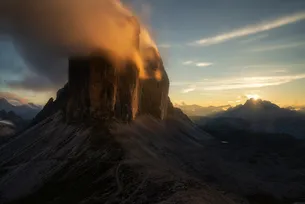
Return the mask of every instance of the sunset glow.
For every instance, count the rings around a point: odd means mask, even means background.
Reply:
[[[286,1],[281,2],[281,7],[286,8],[285,12],[276,9],[267,1],[261,0],[244,2],[242,8],[239,0],[232,0],[229,5],[213,3],[205,0],[177,1],[150,1],[142,5],[135,1],[97,0],[79,1],[70,5],[70,0],[61,1],[59,12],[55,1],[46,0],[42,5],[44,9],[36,9],[28,5],[24,10],[15,11],[21,18],[13,18],[7,23],[19,27],[30,26],[24,32],[15,35],[0,22],[0,94],[11,100],[16,99],[37,103],[44,105],[50,97],[56,97],[56,91],[67,83],[67,61],[62,60],[67,56],[58,56],[48,53],[47,50],[61,50],[60,54],[69,52],[75,48],[86,48],[90,47],[105,48],[120,56],[134,61],[137,66],[141,78],[145,80],[152,76],[159,80],[163,77],[158,72],[151,75],[145,71],[146,62],[150,60],[150,55],[144,52],[149,47],[153,47],[162,58],[170,83],[169,95],[173,102],[182,101],[188,104],[195,104],[203,106],[217,106],[241,104],[251,98],[271,101],[282,106],[305,106],[305,97],[304,93],[305,81],[305,61],[304,57],[305,49],[305,36],[302,32],[305,27],[305,1],[300,0]],[[139,50],[132,50],[135,32],[140,34]],[[40,50],[38,40],[47,39],[51,49]],[[28,14],[49,17],[39,19],[27,17]],[[37,36],[30,38],[21,35],[30,34],[38,30]],[[115,57],[114,61],[119,64],[120,58]],[[3,19],[5,19],[16,14],[12,13]],[[270,8],[270,12],[260,12]],[[7,34],[10,38],[1,38]],[[196,9],[205,8],[204,12]],[[49,13],[34,13],[45,11]],[[293,1],[300,1],[295,5]],[[20,0],[15,2],[24,2]]]
[[[253,99],[256,100],[260,99],[260,96],[256,94],[248,94],[245,96],[249,99]]]

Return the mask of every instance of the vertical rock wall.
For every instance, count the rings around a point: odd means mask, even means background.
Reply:
[[[153,116],[159,119],[164,119],[167,115],[168,98],[169,86],[169,80],[165,70],[163,64],[162,60],[157,53],[153,48],[149,48],[147,51],[151,57],[148,58],[147,65],[146,69],[149,76],[149,78],[141,81],[141,95],[140,101],[139,114],[148,114]]]
[[[107,56],[101,52],[87,57],[74,57],[69,59],[68,100],[66,110],[66,117],[68,121],[80,121],[86,119],[93,120],[97,119],[114,118],[127,122],[133,120],[139,115],[148,114],[160,119],[164,119],[167,115],[169,80],[167,75],[164,69],[162,61],[153,48],[150,49],[154,52],[155,56],[146,63],[147,67],[148,79],[140,79],[138,70],[135,64],[131,62],[126,62],[123,68],[120,68],[120,71],[113,65]],[[155,74],[159,74],[157,78]]]
[[[86,119],[99,119],[110,118],[114,116],[114,106],[116,98],[117,86],[117,82],[115,70],[108,59],[102,55],[94,55],[87,57],[75,57],[70,59],[69,62],[68,99],[66,110],[66,117],[68,121],[74,121]]]
[[[124,121],[129,121],[135,119],[136,116],[138,112],[139,96],[139,74],[137,69],[135,65],[131,63],[127,63],[126,67],[117,75],[117,82],[118,84],[116,100],[115,112],[116,118],[120,119]]]

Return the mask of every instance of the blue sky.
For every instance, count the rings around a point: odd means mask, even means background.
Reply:
[[[213,105],[223,105],[227,104],[234,105],[244,102],[250,96],[257,95],[264,99],[272,101],[280,105],[305,105],[305,0],[299,0],[190,0],[186,1],[178,0],[156,0],[152,1],[130,0],[127,4],[132,6],[136,10],[150,28],[159,48],[171,82],[170,96],[175,103],[199,104],[204,106]],[[21,57],[8,39],[0,39],[0,91],[17,95],[38,103],[44,103],[54,91],[50,84],[50,90],[46,87],[40,90],[31,89],[37,82],[32,84],[25,89],[12,83],[30,75],[35,75]]]
[[[152,30],[156,32],[156,39],[165,62],[171,81],[171,96],[174,101],[190,104],[194,103],[202,105],[220,105],[229,103],[233,105],[244,102],[248,95],[258,95],[264,99],[273,101],[281,105],[297,105],[305,103],[304,91],[305,77],[305,1],[289,0],[291,1],[275,0],[268,1],[260,0],[225,0],[207,1],[201,0],[179,1],[171,0],[161,1],[157,0],[150,4],[151,12],[151,22]]]

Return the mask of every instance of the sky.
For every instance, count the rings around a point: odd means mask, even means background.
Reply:
[[[130,0],[125,3],[134,9],[150,29],[156,41],[170,79],[170,97],[174,103],[197,104],[203,106],[237,105],[244,102],[247,98],[256,97],[271,101],[282,106],[305,106],[305,0],[190,0],[186,1],[180,0],[156,0],[152,1],[136,0]],[[8,36],[0,38],[0,95],[24,102],[32,102],[43,104],[60,88],[61,84],[52,82],[32,67],[37,65],[30,64],[23,57],[13,40]],[[48,63],[42,59],[39,66],[49,66],[53,61],[49,59]],[[54,78],[63,79],[67,74],[57,73]]]

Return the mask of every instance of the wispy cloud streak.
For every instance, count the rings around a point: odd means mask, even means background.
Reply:
[[[189,60],[190,61],[186,61],[181,64],[186,65],[194,65],[198,67],[205,67],[213,65],[213,63],[209,62],[197,62]]]
[[[196,63],[196,66],[199,67],[205,67],[213,65],[213,63],[205,62],[199,62],[201,63]]]
[[[243,89],[260,88],[270,86],[275,86],[285,84],[297,80],[301,79],[305,79],[305,72],[304,74],[294,75],[271,76],[248,77],[232,78],[220,78],[212,80],[195,82],[176,82],[171,83],[172,86],[176,86],[187,87],[182,89],[182,93],[188,93],[192,91],[218,91],[238,89]]]
[[[246,44],[259,41],[268,37],[270,35],[266,34],[261,34],[263,35],[258,35],[248,39],[242,40],[241,39],[240,43],[245,44]]]
[[[296,43],[284,44],[275,45],[269,46],[265,46],[256,48],[249,50],[252,52],[259,52],[272,51],[276,50],[287,49],[301,47],[305,45],[305,42],[294,42]]]
[[[190,60],[191,61],[186,61],[181,64],[185,65],[190,65],[194,63],[194,62]]]
[[[225,81],[220,83],[216,85],[208,85],[207,87],[203,87],[203,90],[212,91],[219,91],[226,90],[239,89],[260,88],[270,86],[275,86],[284,84],[300,79],[305,79],[305,74],[301,74],[303,75],[297,75],[293,76],[287,75],[289,76],[278,76],[258,77],[251,77],[239,78]]]
[[[185,89],[184,89],[180,92],[183,93],[187,93],[195,91],[195,88],[187,88]]]
[[[292,15],[282,17],[272,20],[268,21],[264,21],[260,23],[248,26],[235,30],[215,36],[207,38],[204,38],[194,42],[195,46],[196,45],[206,46],[216,44],[222,43],[236,38],[250,35],[270,30],[284,26],[290,24],[300,21],[305,20],[305,12],[299,12],[301,13],[296,13]]]

